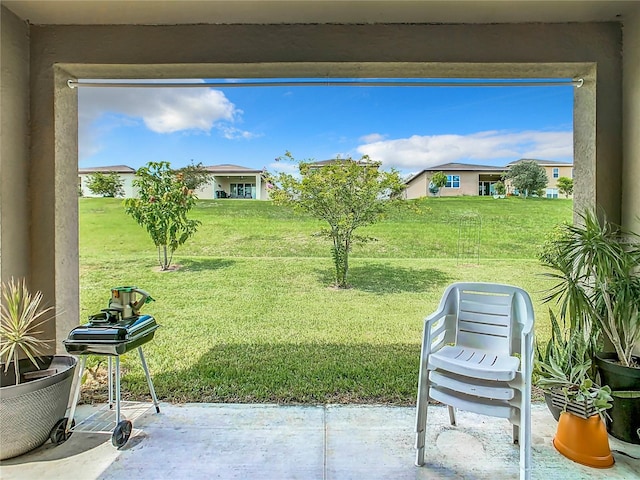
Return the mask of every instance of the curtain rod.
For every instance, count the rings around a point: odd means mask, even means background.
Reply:
[[[351,80],[337,81],[324,80],[308,81],[281,81],[275,80],[227,83],[229,82],[197,83],[167,82],[99,82],[68,80],[67,85],[72,89],[82,87],[103,88],[107,87],[112,88],[227,88],[250,87],[273,87],[326,86],[330,87],[341,86],[398,87],[502,87],[527,86],[573,86],[580,88],[585,81],[581,78],[576,80],[556,81],[486,81],[476,82],[464,80],[458,82],[448,81],[397,81],[393,80],[385,81],[378,80],[372,81]]]

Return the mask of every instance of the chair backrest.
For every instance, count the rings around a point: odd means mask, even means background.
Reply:
[[[478,349],[490,350],[497,354],[512,354],[512,336],[521,330],[516,325],[514,333],[513,319],[514,311],[513,303],[515,291],[511,287],[494,284],[460,284],[458,288],[457,329],[456,344]]]

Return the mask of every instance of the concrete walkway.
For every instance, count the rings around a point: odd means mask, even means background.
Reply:
[[[119,450],[112,446],[110,434],[75,432],[68,441],[55,448],[50,442],[26,455],[1,462],[0,477],[4,480],[24,479],[35,480],[55,479],[76,480],[109,479],[172,480],[189,479],[332,480],[367,479],[518,479],[518,446],[511,443],[511,427],[507,421],[463,412],[458,413],[458,427],[450,427],[445,406],[430,407],[427,434],[427,464],[420,468],[414,466],[414,408],[371,406],[301,406],[202,404],[171,405],[161,403],[161,414],[155,414],[152,408],[134,420],[134,431],[127,444]],[[560,455],[551,444],[557,425],[544,405],[536,404],[533,408],[533,479],[611,480],[640,478],[640,462],[614,451],[616,463],[612,468],[599,470],[577,464]],[[611,448],[640,458],[640,446],[626,444],[610,438]],[[80,406],[77,418],[81,419],[96,411],[98,407]]]

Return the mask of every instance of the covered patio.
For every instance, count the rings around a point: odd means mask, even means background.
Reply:
[[[585,81],[574,93],[574,123],[575,207],[597,206],[613,221],[640,232],[640,13],[639,2],[609,1],[444,2],[440,1],[227,1],[181,2],[139,1],[119,2],[2,0],[2,25],[0,219],[0,278],[22,277],[62,314],[45,334],[55,338],[55,350],[64,351],[62,341],[79,320],[78,179],[78,97],[66,82],[72,79],[269,78],[467,78],[510,79],[573,78]],[[2,464],[3,478],[190,478],[513,478],[518,467],[517,449],[509,443],[509,425],[484,417],[470,418],[467,426],[452,431],[444,419],[431,418],[430,468],[413,467],[413,408],[376,406],[162,405],[163,413],[140,418],[141,433],[121,452],[112,447],[107,437],[75,435],[59,448],[47,447]],[[543,406],[534,406],[534,478],[633,478],[639,476],[638,463],[619,453],[613,470],[596,471],[570,463],[549,445],[555,425]]]
[[[67,80],[86,79],[254,78],[564,78],[583,79],[582,87],[574,89],[574,129],[575,207],[598,206],[613,221],[637,232],[640,223],[640,122],[640,9],[638,2],[608,1],[580,2],[465,2],[413,1],[331,2],[291,1],[230,2],[219,0],[192,2],[86,2],[6,0],[2,2],[2,169],[0,174],[1,244],[0,278],[25,277],[32,290],[41,290],[46,300],[65,312],[45,334],[55,337],[57,350],[63,350],[61,341],[79,320],[78,204],[77,200],[78,148],[78,90],[69,88]]]
[[[36,478],[76,478],[85,480],[134,478],[142,480],[173,479],[254,479],[271,480],[294,479],[358,480],[449,479],[473,478],[479,480],[518,478],[519,464],[518,446],[511,443],[511,425],[505,420],[459,411],[459,427],[450,427],[445,407],[430,408],[425,467],[413,466],[415,454],[413,429],[415,409],[410,407],[347,405],[301,406],[211,404],[161,404],[161,414],[154,414],[152,409],[134,422],[134,434],[121,450],[112,447],[109,435],[76,433],[58,448],[49,443],[25,455],[4,462],[1,468],[2,478],[8,480],[26,480]],[[556,423],[544,404],[535,404],[532,410],[534,479],[625,480],[640,477],[640,462],[628,456],[640,457],[640,445],[632,445],[610,439],[616,464],[611,468],[594,469],[571,461],[556,451],[552,444]],[[82,406],[80,413],[85,416],[96,410],[94,406]]]

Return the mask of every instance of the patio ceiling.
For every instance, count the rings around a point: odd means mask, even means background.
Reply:
[[[261,24],[288,23],[508,23],[614,21],[623,19],[625,15],[638,8],[638,1],[580,0],[559,0],[554,2],[534,0],[395,0],[195,0],[99,0],[3,0],[2,4],[31,24],[98,24],[109,25],[124,24],[153,25],[255,23]]]

